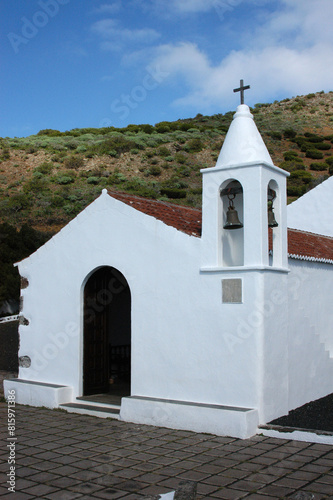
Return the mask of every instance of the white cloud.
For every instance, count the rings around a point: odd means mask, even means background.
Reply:
[[[129,29],[120,27],[118,22],[113,19],[104,19],[94,23],[91,27],[91,31],[103,39],[100,46],[104,50],[120,50],[127,44],[149,44],[156,41],[161,35],[155,30],[150,28],[136,29]]]
[[[256,45],[269,43],[271,45],[277,43],[281,45],[286,45],[294,47],[306,47],[323,42],[333,43],[333,32],[332,28],[333,8],[333,4],[332,0],[303,0],[299,1],[291,0],[281,0],[281,5],[280,9],[273,12],[267,19],[266,24],[250,34]]]
[[[261,27],[249,25],[243,39],[243,49],[232,51],[220,61],[213,64],[206,53],[190,42],[178,44],[173,43],[157,47],[153,64],[159,65],[173,79],[182,83],[183,95],[173,102],[178,106],[189,106],[202,109],[213,109],[217,106],[225,107],[238,102],[238,98],[231,90],[238,86],[239,78],[244,78],[251,87],[246,99],[252,104],[273,99],[323,90],[333,90],[333,67],[330,63],[333,59],[333,31],[330,26],[333,15],[333,0],[281,0],[274,12],[262,8]],[[191,2],[193,9],[204,8],[204,0],[182,0],[179,4],[184,10]],[[214,0],[205,2],[206,8],[213,6]],[[230,0],[235,5],[243,0]]]
[[[270,2],[272,0],[132,0],[132,6],[139,7],[144,11],[148,13],[154,12],[167,17],[173,20],[175,15],[179,15],[184,16],[210,12],[214,10],[221,21],[227,13],[231,13],[234,9],[242,4],[250,4],[253,6],[261,6]]]
[[[169,74],[169,78],[178,78],[186,84],[184,95],[176,100],[173,104],[180,107],[189,106],[198,109],[209,109],[219,106],[223,109],[230,103],[234,104],[238,98],[233,94],[232,89],[238,86],[239,79],[244,78],[246,84],[251,84],[251,89],[247,94],[247,101],[252,104],[272,99],[276,94],[290,96],[324,89],[331,90],[326,86],[333,82],[333,69],[327,63],[333,59],[333,46],[322,44],[300,50],[291,49],[284,47],[267,47],[259,50],[243,51],[233,51],[217,65],[212,65],[207,56],[193,44],[186,43],[178,45],[165,45],[160,47],[153,63]]]
[[[121,3],[120,1],[116,1],[109,4],[103,4],[93,10],[93,13],[96,14],[113,14],[117,12],[121,9]]]

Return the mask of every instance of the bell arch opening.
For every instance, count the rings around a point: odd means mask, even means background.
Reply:
[[[131,293],[127,281],[121,272],[112,267],[106,266],[99,268],[92,273],[85,283],[83,297],[83,396],[99,394],[107,394],[119,397],[130,395],[131,363]]]
[[[243,218],[243,189],[241,183],[234,179],[229,179],[222,184],[220,191],[220,213],[222,214],[220,226],[220,234],[222,262],[222,266],[240,266],[244,265],[244,241]]]
[[[269,261],[269,266],[276,266],[280,260],[280,256],[279,247],[278,243],[280,239],[280,205],[279,188],[277,182],[274,180],[270,180],[267,187],[267,213],[268,235]]]

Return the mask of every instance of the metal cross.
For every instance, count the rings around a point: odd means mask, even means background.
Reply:
[[[242,78],[240,81],[240,87],[232,90],[234,91],[232,92],[240,92],[240,98],[241,104],[244,104],[244,90],[250,89],[250,85],[244,86],[244,82]]]

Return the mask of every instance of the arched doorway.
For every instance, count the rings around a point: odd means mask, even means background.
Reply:
[[[125,396],[130,394],[131,349],[131,296],[128,284],[124,276],[116,268],[105,266],[97,269],[89,278],[84,288],[84,329],[83,336],[84,340],[83,355],[83,395],[102,394],[110,394],[118,396]]]

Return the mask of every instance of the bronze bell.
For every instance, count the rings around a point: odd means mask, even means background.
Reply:
[[[223,227],[225,228],[223,229],[236,229],[241,228],[244,226],[243,225],[239,220],[237,211],[231,203],[228,208],[227,214],[227,219],[226,223]]]
[[[268,211],[268,226],[272,228],[279,226],[276,220],[274,215],[273,208],[272,206],[269,206]]]

